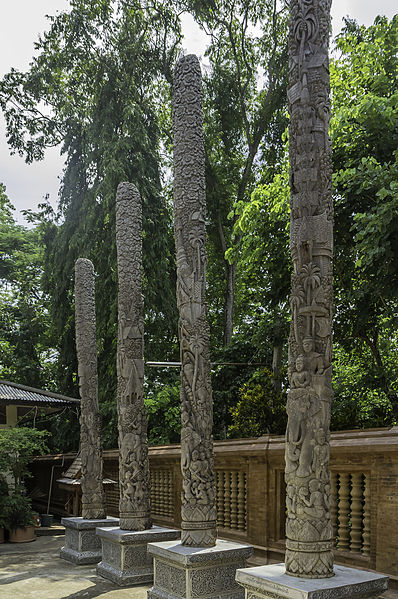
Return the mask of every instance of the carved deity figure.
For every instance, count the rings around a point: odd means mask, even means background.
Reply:
[[[82,464],[82,477],[81,481],[82,497],[82,517],[86,519],[101,519],[106,517],[105,502],[105,496],[103,488],[103,467],[101,445],[101,429],[98,400],[97,352],[94,285],[94,269],[91,261],[80,257],[75,263],[75,308],[76,342],[78,365],[79,387],[81,399],[80,434],[80,452]]]
[[[142,211],[140,194],[133,184],[125,182],[119,184],[116,197],[116,236],[118,275],[118,308],[117,383],[118,418],[119,444],[120,528],[124,530],[142,531],[151,528],[152,524],[150,512],[150,481],[147,439],[147,420],[143,397],[144,365],[144,341],[142,279]]]
[[[216,535],[216,519],[214,465],[212,438],[212,397],[210,373],[209,341],[210,337],[205,296],[206,277],[205,220],[206,205],[205,190],[205,159],[203,139],[202,110],[202,88],[200,66],[196,57],[192,55],[181,58],[176,67],[174,79],[173,102],[174,166],[174,211],[177,266],[177,303],[179,311],[179,329],[181,364],[181,402],[182,424],[181,438],[182,498],[182,545],[206,547],[215,545]]]
[[[332,534],[329,509],[329,442],[330,406],[332,399],[331,377],[332,287],[333,220],[331,174],[331,149],[328,131],[330,114],[329,87],[328,44],[330,17],[330,0],[290,0],[289,53],[289,74],[288,97],[290,116],[289,144],[290,164],[291,213],[290,246],[293,268],[291,295],[292,320],[289,341],[289,369],[290,389],[287,402],[286,464],[285,475],[287,486],[286,571],[289,575],[311,578],[333,577]]]

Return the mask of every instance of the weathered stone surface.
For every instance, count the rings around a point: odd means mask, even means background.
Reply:
[[[331,179],[331,148],[328,131],[330,113],[329,90],[328,46],[330,19],[330,0],[290,0],[289,60],[289,81],[288,98],[291,118],[289,132],[291,207],[291,231],[290,246],[294,269],[292,280],[291,302],[292,320],[289,342],[289,371],[290,389],[287,402],[286,464],[285,475],[287,487],[286,558],[286,571],[295,576],[320,578],[333,576],[333,534],[330,518],[329,431],[332,395],[331,376],[332,342],[332,296],[333,214]]]
[[[144,336],[142,284],[142,211],[140,194],[133,184],[125,182],[119,184],[116,199],[116,236],[118,275],[118,329],[117,366],[118,388],[117,392],[119,443],[120,527],[125,530],[143,530],[150,529],[152,525],[150,510],[150,481],[147,440],[147,420],[143,397],[144,362],[143,358],[144,344]]]
[[[241,568],[253,551],[252,547],[231,542],[218,540],[215,546],[208,548],[194,548],[170,542],[148,544],[148,551],[154,558],[154,587],[148,591],[148,599],[243,599],[244,592],[235,581],[236,568]]]
[[[101,440],[101,429],[98,399],[97,353],[94,283],[94,269],[91,261],[80,257],[75,263],[75,310],[76,344],[78,363],[79,387],[81,399],[80,434],[80,452],[82,464],[82,476],[81,480],[82,498],[82,517],[88,519],[106,518],[105,502],[105,497],[103,486]]]
[[[125,531],[119,528],[97,528],[97,535],[102,544],[102,560],[97,566],[97,573],[102,576],[111,580],[120,586],[131,586],[137,584],[153,583],[153,557],[147,553],[147,542],[179,539],[180,534],[179,530],[169,529],[155,526],[145,531]]]
[[[119,519],[110,517],[102,519],[85,519],[81,517],[73,517],[71,518],[62,518],[61,523],[65,528],[65,545],[61,548],[60,557],[77,565],[98,563],[101,559],[101,544],[100,540],[96,535],[96,527],[115,527],[119,522]]]
[[[385,591],[388,585],[388,577],[374,573],[354,569],[343,566],[334,566],[334,577],[322,579],[301,579],[287,575],[285,571],[285,564],[275,564],[271,565],[237,570],[236,579],[245,589],[247,599],[356,599],[375,598]]]
[[[212,437],[212,395],[210,375],[209,341],[210,337],[205,294],[206,275],[205,222],[206,203],[205,192],[205,162],[202,121],[202,88],[200,66],[196,55],[181,57],[175,69],[173,102],[174,162],[174,205],[175,237],[177,260],[177,301],[179,312],[179,329],[182,385],[181,390],[182,429],[181,434],[183,487],[182,494],[182,544],[188,546],[207,547],[215,544],[216,534],[216,521],[214,463]]]

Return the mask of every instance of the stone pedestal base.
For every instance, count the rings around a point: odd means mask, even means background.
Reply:
[[[72,517],[70,518],[62,518],[61,524],[65,526],[65,544],[60,551],[60,557],[76,565],[80,565],[98,563],[101,559],[101,544],[100,540],[96,535],[96,528],[100,526],[103,527],[117,526],[119,522],[118,518],[108,517],[104,519],[96,519],[90,520],[79,517]]]
[[[243,599],[244,592],[235,581],[236,568],[243,568],[254,549],[250,546],[226,541],[218,540],[215,547],[209,548],[195,548],[183,546],[179,543],[168,542],[148,545],[148,551],[154,558],[154,586],[148,592],[147,599]]]
[[[121,586],[131,586],[137,584],[153,583],[153,557],[147,553],[147,542],[160,541],[178,541],[181,531],[154,526],[146,531],[128,531],[118,528],[97,528],[97,535],[102,543],[102,560],[97,566],[97,574],[102,576]]]
[[[245,599],[357,599],[376,598],[387,589],[389,580],[387,576],[377,574],[343,566],[335,565],[334,570],[335,574],[332,578],[314,579],[296,578],[285,573],[285,564],[275,564],[237,570],[236,580],[245,590]]]

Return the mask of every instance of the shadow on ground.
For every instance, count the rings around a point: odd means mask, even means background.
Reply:
[[[64,542],[64,536],[56,537],[39,537],[34,543],[13,545],[9,544],[0,545],[0,599],[95,599],[99,597],[103,599],[146,599],[149,586],[122,588],[103,578],[96,575],[95,566],[75,566],[59,558],[59,551]]]

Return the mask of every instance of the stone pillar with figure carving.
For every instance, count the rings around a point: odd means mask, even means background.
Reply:
[[[178,599],[196,597],[215,599],[222,596],[231,599],[244,599],[245,593],[235,580],[236,569],[243,566],[253,551],[252,547],[216,538],[216,496],[212,434],[213,418],[210,372],[210,336],[205,295],[206,281],[206,245],[205,222],[206,217],[205,166],[202,115],[202,86],[200,64],[195,55],[181,57],[175,68],[173,102],[174,158],[174,217],[177,269],[177,303],[179,311],[179,330],[181,365],[181,464],[182,474],[181,543],[148,543],[148,552],[154,557],[154,585],[148,592],[148,599]]]
[[[75,265],[75,319],[79,385],[81,400],[80,433],[80,451],[82,475],[81,479],[82,501],[82,518],[87,519],[101,519],[106,517],[105,498],[103,487],[103,466],[101,446],[101,428],[98,398],[97,352],[94,284],[94,268],[92,262],[85,258],[79,258]]]
[[[118,279],[118,331],[117,354],[117,393],[119,444],[120,526],[121,530],[140,531],[150,529],[152,525],[150,509],[150,481],[147,438],[147,420],[143,397],[144,363],[144,335],[142,281],[142,208],[140,194],[132,183],[124,182],[119,184],[116,197],[116,236]]]
[[[289,33],[289,74],[288,97],[290,116],[289,141],[291,205],[291,225],[290,246],[293,268],[290,299],[292,314],[288,363],[290,387],[287,402],[288,421],[286,437],[286,466],[285,475],[287,487],[286,556],[286,572],[299,577],[320,578],[333,576],[333,534],[330,519],[330,495],[329,452],[330,410],[332,398],[331,373],[332,345],[332,300],[333,216],[332,193],[331,145],[328,133],[330,113],[328,45],[330,26],[330,0],[292,0]]]
[[[202,118],[202,85],[199,61],[193,54],[182,58],[177,65],[175,72],[173,104],[174,156],[174,199],[175,237],[177,261],[177,301],[179,312],[179,330],[181,361],[181,401],[182,423],[181,439],[183,484],[182,499],[182,545],[206,547],[213,546],[216,540],[216,519],[214,465],[212,436],[213,421],[209,347],[210,335],[205,294],[206,278],[206,234],[205,229],[206,207],[205,184],[205,160]]]
[[[109,579],[120,586],[128,586],[151,583],[153,579],[153,559],[147,552],[147,546],[149,541],[177,541],[180,531],[151,525],[150,480],[147,435],[147,418],[143,394],[144,372],[144,305],[142,291],[142,204],[139,192],[133,183],[123,182],[117,187],[116,202],[116,235],[118,282],[117,400],[118,408],[119,454],[119,477],[120,499],[119,504],[120,526],[113,528],[97,528],[97,534],[102,544],[102,560],[97,567],[97,574]]]
[[[332,345],[332,300],[333,216],[332,193],[331,148],[328,132],[330,113],[328,47],[331,0],[290,0],[288,101],[290,114],[289,138],[291,209],[290,251],[293,263],[290,298],[292,315],[288,356],[289,390],[287,402],[288,419],[285,448],[286,505],[287,509],[285,563],[237,570],[236,580],[245,588],[246,596],[255,599],[278,597],[316,596],[320,599],[367,596],[375,599],[387,588],[388,580],[386,576],[333,564],[333,534],[331,522],[331,485],[329,467],[330,408],[333,397],[331,379]]]
[[[77,565],[97,563],[101,558],[101,543],[95,534],[98,526],[106,527],[118,525],[118,518],[106,518],[106,502],[103,487],[103,466],[101,446],[101,431],[98,401],[97,352],[94,281],[94,267],[90,260],[80,257],[75,263],[75,308],[76,342],[80,394],[81,398],[80,440],[82,507],[82,517],[62,518],[61,522],[65,527],[65,540],[60,552],[60,557]]]

